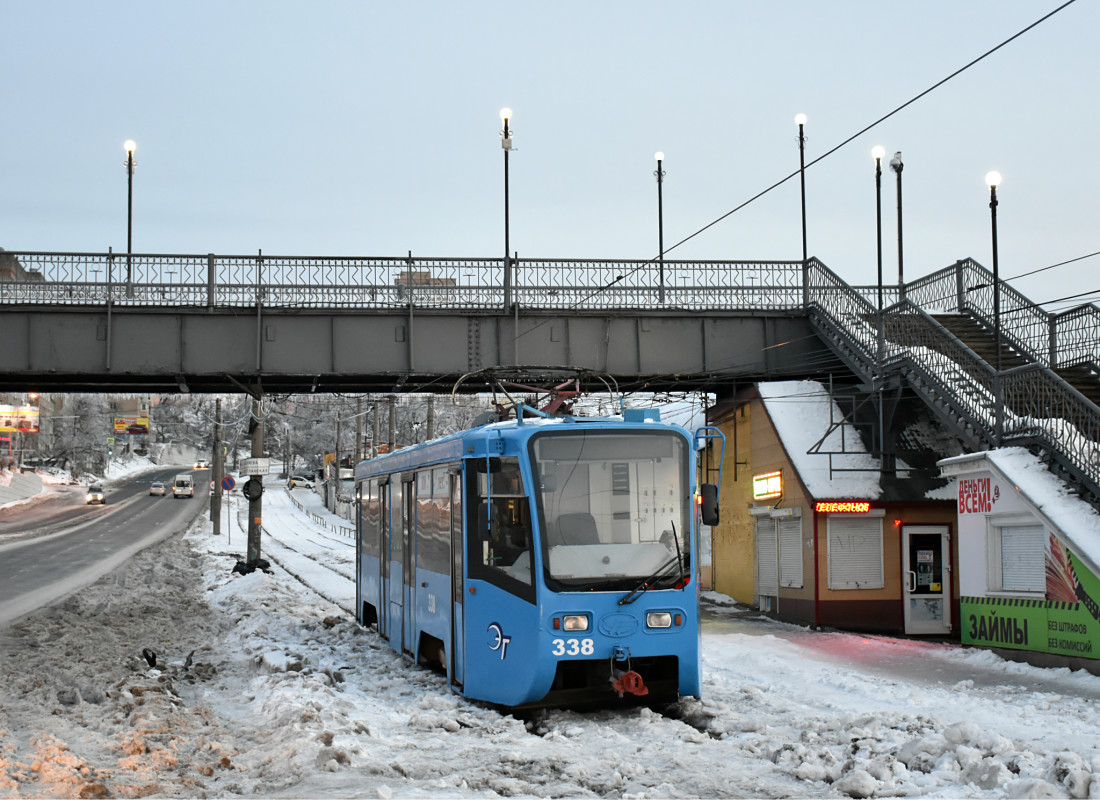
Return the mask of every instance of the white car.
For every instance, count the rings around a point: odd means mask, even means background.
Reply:
[[[151,482],[149,494],[152,495],[166,496],[167,491],[164,482],[158,481]]]
[[[314,482],[311,478],[303,476],[296,475],[289,478],[288,483],[288,488],[302,487],[310,489],[314,489]]]
[[[208,462],[201,459],[195,462],[194,469],[199,470],[204,470],[209,468]]]
[[[103,487],[98,485],[91,485],[86,492],[86,504],[105,504],[105,493]]]

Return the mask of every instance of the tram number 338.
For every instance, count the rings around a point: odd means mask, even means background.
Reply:
[[[594,652],[594,643],[592,639],[571,639],[567,640],[561,639],[554,639],[552,642],[552,654],[555,656],[563,656],[592,655]]]

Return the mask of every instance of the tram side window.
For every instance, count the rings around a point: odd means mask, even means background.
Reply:
[[[360,509],[360,524],[362,553],[369,556],[378,557],[379,553],[379,534],[378,530],[379,516],[379,505],[378,484],[376,480],[364,482],[361,486]]]
[[[534,593],[532,574],[532,531],[528,499],[525,492],[517,458],[502,458],[492,460],[487,473],[484,459],[472,459],[468,473],[471,477],[471,502],[468,508],[469,569],[471,577],[488,581],[533,603]]]
[[[417,567],[448,576],[450,568],[450,500],[446,472],[441,469],[420,471],[417,475],[417,520]]]

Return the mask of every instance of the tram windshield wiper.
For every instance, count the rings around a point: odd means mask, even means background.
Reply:
[[[680,554],[675,554],[651,575],[643,580],[626,595],[617,602],[621,605],[633,603],[643,593],[654,586],[658,582],[672,574],[674,570],[682,573],[682,566]]]

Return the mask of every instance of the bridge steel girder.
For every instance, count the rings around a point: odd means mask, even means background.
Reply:
[[[449,391],[456,376],[493,366],[542,366],[573,367],[608,373],[625,389],[670,390],[751,380],[824,374],[840,366],[800,312],[535,313],[518,315],[444,311],[355,312],[266,309],[136,309],[8,307],[1,316],[0,391],[236,392],[240,385],[261,387],[264,392],[354,391]]]

